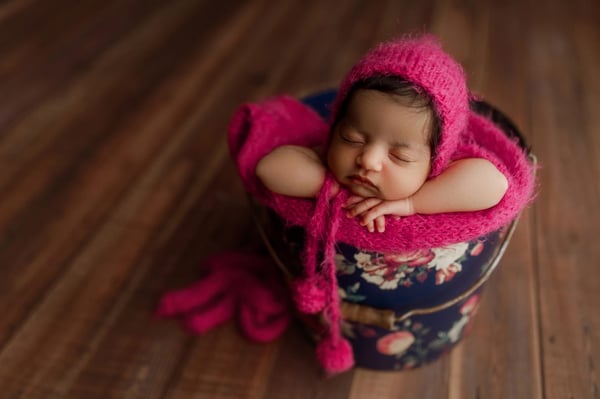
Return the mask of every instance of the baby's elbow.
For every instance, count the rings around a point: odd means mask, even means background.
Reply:
[[[285,176],[282,176],[282,172],[281,167],[278,167],[278,161],[277,156],[271,153],[259,160],[255,169],[256,176],[261,183],[269,190],[278,193],[285,189],[286,185],[282,182],[286,182]]]
[[[509,187],[509,182],[505,175],[496,169],[490,182],[492,187],[489,191],[489,207],[497,206],[504,197]]]
[[[268,157],[262,157],[258,162],[255,169],[255,173],[258,179],[264,184],[266,179],[267,181],[268,179],[268,173],[270,169]]]
[[[500,173],[499,181],[500,179],[499,185],[499,189],[501,193],[500,199],[501,198],[505,195],[508,190],[509,186],[509,184],[508,180],[504,174]]]

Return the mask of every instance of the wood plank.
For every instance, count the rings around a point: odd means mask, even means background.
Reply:
[[[470,331],[455,353],[451,353],[451,368],[450,375],[452,398],[473,398],[482,397],[505,398],[542,398],[540,354],[538,327],[535,271],[532,267],[531,221],[533,215],[528,211],[522,215],[519,226],[498,268],[484,288],[481,304]]]
[[[497,398],[542,398],[542,390],[536,288],[537,283],[534,266],[532,232],[532,214],[526,211],[521,217],[514,237],[497,270],[484,289],[482,302],[469,335],[455,353],[451,353],[450,376],[450,398],[475,398],[483,396]],[[532,140],[531,124],[525,117],[529,108],[527,89],[527,75],[521,67],[521,60],[527,57],[527,49],[520,39],[526,26],[524,14],[520,13],[518,2],[491,2],[486,6],[479,4],[479,12],[468,14],[468,23],[457,21],[451,26],[462,25],[461,36],[457,36],[454,45],[462,48],[462,59],[471,84],[475,85],[480,95],[515,121],[528,141]],[[457,33],[441,32],[443,37],[454,37]],[[454,8],[465,10],[464,2]]]
[[[186,192],[185,197],[177,196],[173,198],[194,205],[175,218],[168,210],[158,218],[163,221],[164,230],[158,235],[154,229],[140,229],[154,234],[150,248],[155,248],[139,256],[133,264],[136,271],[130,280],[136,284],[118,297],[127,304],[120,308],[114,307],[114,319],[105,332],[94,337],[98,344],[65,392],[67,397],[112,398],[145,398],[162,397],[170,390],[172,379],[181,372],[189,370],[194,379],[205,375],[205,371],[198,374],[194,364],[204,367],[215,364],[230,353],[242,360],[263,362],[268,367],[267,351],[272,351],[273,347],[248,344],[233,325],[215,331],[199,339],[190,336],[173,320],[153,320],[151,313],[156,305],[157,298],[168,288],[179,288],[198,278],[203,258],[224,249],[237,248],[253,240],[248,234],[252,221],[242,203],[234,207],[222,206],[219,195],[188,201],[188,196],[194,196],[194,190],[183,184],[178,192]],[[229,192],[236,177],[230,168],[225,179],[220,173],[206,181],[218,193]],[[227,195],[241,195],[241,187],[237,186],[236,190]],[[200,346],[200,356],[195,356],[192,347]],[[207,355],[216,357],[207,364]],[[247,370],[256,372],[255,363]],[[230,232],[226,237],[222,233],[223,228]],[[141,230],[130,226],[129,230],[133,232]],[[217,368],[215,373],[221,373],[223,369]],[[227,384],[227,380],[221,379],[221,384]],[[98,321],[104,317],[98,313]],[[153,197],[150,191],[147,198]]]
[[[67,82],[91,67],[98,54],[110,47],[112,42],[132,29],[149,13],[158,6],[157,2],[130,2],[80,2],[75,5],[68,3],[38,4],[30,9],[23,10],[5,23],[0,25],[0,42],[0,51],[3,55],[0,65],[0,95],[9,96],[11,100],[0,114],[0,128],[5,129],[17,123],[20,117],[38,102],[51,96]],[[57,9],[63,9],[58,13],[53,11]],[[51,19],[47,15],[55,15]]]
[[[586,0],[544,2],[443,0],[439,1],[308,1],[222,0],[80,2],[24,0],[0,3],[0,314],[0,382],[3,397],[18,398],[399,398],[600,398],[597,368],[600,354],[599,275],[594,260],[600,255],[594,241],[600,234],[600,137],[599,132],[600,3]],[[509,249],[485,289],[480,309],[465,340],[442,360],[410,372],[379,372],[359,369],[326,379],[315,360],[314,346],[297,323],[278,341],[259,346],[245,340],[233,322],[202,336],[190,336],[173,320],[154,320],[151,314],[162,292],[190,284],[202,273],[202,259],[221,250],[242,249],[262,251],[239,179],[227,152],[225,133],[230,116],[238,104],[285,92],[299,97],[336,84],[363,52],[377,42],[405,32],[433,31],[466,68],[471,87],[510,116],[526,135],[540,161],[540,192],[535,205],[524,213]]]
[[[163,262],[168,263],[173,253],[187,253],[181,244],[191,245],[177,224],[182,222],[171,217],[166,208],[160,218],[166,221],[165,228],[176,236],[158,234],[153,230],[106,223],[75,259],[58,283],[49,291],[45,300],[31,315],[1,353],[0,379],[4,392],[15,397],[35,397],[46,390],[55,397],[65,397],[71,390],[74,383],[82,378],[90,382],[79,385],[89,389],[96,386],[89,378],[87,364],[95,356],[102,357],[91,370],[96,373],[105,371],[105,383],[93,389],[100,393],[97,397],[120,397],[121,383],[142,378],[144,367],[138,370],[127,367],[131,358],[120,367],[103,368],[108,364],[106,357],[112,355],[111,362],[138,354],[148,369],[148,363],[165,364],[165,348],[176,349],[184,343],[180,338],[174,341],[175,347],[167,345],[166,337],[149,328],[154,324],[150,314],[155,297],[144,295],[133,303],[141,306],[132,320],[130,301],[135,293],[146,289],[142,282],[156,287],[156,275],[164,275]],[[239,206],[236,213],[227,208],[215,213],[216,207],[212,206],[195,215],[195,221],[202,229],[196,228],[194,238],[193,250],[206,254],[216,248],[207,237],[218,235],[218,231],[224,227],[234,232],[233,226],[240,226],[240,214],[245,208]],[[33,356],[40,361],[40,366],[19,374],[18,378],[6,376]],[[161,383],[169,377],[170,369],[166,368],[155,382],[159,384],[153,395],[158,395],[162,389]],[[122,326],[115,324],[119,321],[140,333],[122,336]],[[149,358],[148,345],[155,349],[157,358]],[[135,394],[147,398],[148,384],[144,384],[145,389]],[[221,185],[231,185],[229,180],[218,177]],[[205,182],[217,188],[214,178]],[[144,341],[145,331],[150,332],[150,339]],[[239,230],[247,241],[246,229]],[[193,270],[197,270],[198,260],[196,255]],[[111,381],[109,371],[117,371]],[[238,246],[241,240],[232,235]],[[157,273],[149,273],[150,265]],[[102,345],[106,346],[103,351],[96,350]],[[23,388],[23,381],[28,381],[27,388]],[[246,225],[252,222],[246,215]],[[109,334],[114,325],[116,332]],[[175,363],[179,358],[171,357]],[[213,168],[213,175],[219,168]],[[177,352],[169,352],[170,357]]]
[[[217,332],[198,338],[185,359],[180,372],[172,380],[166,396],[176,398],[187,397],[192,394],[200,398],[268,397],[275,397],[269,385],[282,386],[280,378],[270,379],[271,372],[278,376],[276,358],[278,350],[288,351],[279,343],[260,348],[250,345],[241,337],[225,329],[226,340]],[[222,80],[233,84],[227,88],[225,97],[232,108],[239,104],[235,102],[240,93],[250,99],[259,99],[284,87],[290,79],[294,79],[294,66],[309,59],[305,57],[306,51],[319,33],[318,29],[311,30],[312,24],[323,22],[327,15],[314,13],[322,17],[308,20],[302,22],[302,17],[311,15],[310,11],[320,4],[316,2],[307,7],[297,5],[281,4],[270,9],[270,13],[278,16],[266,19],[274,25],[261,25],[262,29],[255,32],[255,39],[250,43],[232,59],[232,65],[246,65],[244,71],[234,68],[222,71]],[[299,37],[297,41],[278,41],[282,37],[287,37],[292,26],[285,24],[286,16],[293,15],[305,29],[314,32],[314,37],[307,36]],[[212,115],[218,120],[227,121],[231,111],[214,109]],[[256,86],[251,77],[257,72],[269,71],[269,75],[262,75],[261,86]],[[204,146],[191,143],[191,153]],[[265,355],[257,357],[257,350]],[[285,386],[286,395],[289,394],[289,387]],[[207,354],[207,348],[215,349]],[[313,363],[313,370],[317,369]],[[223,125],[221,131],[225,130]]]
[[[167,81],[162,92],[147,102],[138,114],[134,114],[115,135],[107,135],[87,151],[75,158],[51,151],[38,162],[38,168],[33,169],[4,196],[1,207],[0,219],[12,224],[5,230],[9,232],[0,244],[5,262],[5,282],[8,288],[2,292],[3,298],[22,298],[21,307],[9,306],[10,302],[6,300],[2,301],[2,306],[6,306],[2,322],[11,325],[24,316],[29,308],[40,299],[40,289],[47,286],[60,272],[61,267],[86,240],[120,196],[140,171],[154,157],[166,138],[173,137],[173,143],[183,144],[172,131],[189,108],[179,109],[185,102],[172,101],[171,108],[162,106],[163,97],[174,90],[173,81]],[[192,74],[190,79],[208,79],[199,68],[200,75]],[[185,101],[193,93],[179,91]],[[47,176],[47,173],[65,173],[60,177]],[[50,236],[63,238],[51,241],[47,246],[47,241]],[[148,119],[147,112],[161,119]],[[194,134],[187,129],[182,131],[183,135]],[[83,84],[78,90],[85,91],[89,87]],[[197,90],[203,90],[197,82],[193,87]],[[50,165],[58,165],[59,169],[53,171]],[[159,108],[169,113],[154,112]],[[45,192],[49,184],[53,189]],[[2,336],[1,343],[8,337]],[[157,125],[143,125],[149,122]],[[38,195],[32,199],[29,195]]]
[[[318,365],[315,354],[315,347],[301,325],[297,324],[281,340],[278,353],[273,365],[271,380],[267,386],[263,398],[268,399],[277,399],[326,398],[339,399],[348,397],[355,371],[351,371],[338,375],[329,377],[325,375]]]
[[[438,36],[445,50],[455,58],[462,66],[466,74],[468,86],[472,91],[476,92],[481,89],[482,82],[485,77],[485,70],[486,60],[491,9],[494,2],[484,1],[473,3],[462,0],[449,0],[437,4],[432,11],[432,15],[429,30]]]
[[[397,398],[410,397],[416,393],[420,396],[425,397],[437,397],[441,398],[449,395],[448,389],[449,385],[449,357],[445,357],[435,362],[416,369],[399,372],[389,371],[378,371],[362,369],[357,369],[352,384],[350,399],[365,399],[374,397],[381,398]]]
[[[594,128],[598,126],[597,103],[599,86],[597,78],[593,77],[587,62],[598,62],[597,55],[598,31],[596,26],[592,29],[592,16],[598,17],[598,8],[578,2],[567,5],[554,1],[540,16],[531,37],[531,86],[534,97],[531,112],[537,123],[534,127],[536,143],[544,166],[542,173],[542,191],[538,200],[536,226],[539,239],[538,247],[544,388],[547,398],[578,397],[598,397],[600,393],[596,366],[599,353],[598,349],[600,321],[597,310],[599,299],[600,280],[594,261],[600,254],[594,239],[600,235],[598,203],[600,199],[600,192],[596,183],[600,178],[598,163],[598,144]],[[591,35],[581,35],[581,31]]]

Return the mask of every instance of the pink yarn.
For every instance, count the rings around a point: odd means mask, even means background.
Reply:
[[[342,205],[347,198],[344,192],[338,192],[331,201],[331,188],[334,182],[332,174],[327,174],[326,179],[316,202],[315,209],[307,227],[304,262],[304,276],[295,282],[295,300],[297,307],[300,312],[311,314],[323,311],[323,315],[329,324],[327,334],[319,344],[317,350],[317,356],[324,369],[330,373],[336,373],[344,371],[352,367],[354,363],[352,351],[350,345],[343,337],[340,330],[340,324],[342,320],[337,285],[335,258],[336,235],[340,224]],[[323,253],[323,259],[318,270],[316,266],[319,253]],[[318,248],[321,243],[323,248]]]
[[[399,219],[386,217],[386,232],[382,234],[369,232],[354,219],[342,218],[336,239],[367,251],[396,252],[438,247],[469,240],[490,233],[511,222],[532,199],[534,187],[533,167],[529,162],[522,149],[491,121],[471,111],[468,116],[467,125],[451,158],[453,160],[470,157],[488,158],[509,180],[509,188],[500,203],[489,209],[479,211],[407,216]],[[233,154],[246,189],[256,198],[279,214],[290,225],[298,225],[306,228],[315,209],[315,201],[275,194],[267,191],[258,180],[254,172],[258,160],[273,149],[273,141],[286,144],[299,144],[296,131],[288,143],[286,137],[288,132],[297,130],[299,123],[282,123],[281,119],[273,116],[269,106],[278,99],[274,98],[263,106],[257,104],[252,106],[255,114],[262,114],[258,120],[249,119],[242,124],[233,125],[228,134],[234,138],[242,135],[247,139],[240,152]],[[298,112],[304,105],[285,96],[281,101],[293,105],[288,112],[298,114],[311,128],[306,145],[315,139],[314,127],[323,122],[311,109]],[[327,140],[327,127],[323,124],[321,133],[322,145]],[[239,126],[243,126],[246,130],[238,131]],[[244,114],[245,106],[240,109]],[[348,192],[342,187],[341,192]]]
[[[282,145],[300,145],[313,147],[321,144],[326,137],[327,125],[316,112],[289,96],[285,95],[268,99],[259,104],[245,104],[239,107],[233,115],[229,125],[228,144],[232,158],[236,160],[239,172],[246,189],[257,198],[265,198],[271,196],[257,178],[255,172],[256,165],[259,160],[274,149]],[[285,131],[279,129],[284,127]]]
[[[228,321],[237,315],[240,327],[247,337],[258,342],[268,342],[280,336],[287,328],[291,320],[288,296],[276,268],[269,258],[248,253],[234,252],[214,255],[205,261],[206,276],[188,287],[163,294],[155,313],[156,317],[180,317],[184,326],[194,333],[202,334]]]
[[[335,374],[343,372],[353,367],[354,363],[354,360],[352,348],[349,342],[343,338],[335,339],[334,336],[328,336],[319,342],[316,350],[317,354],[317,358],[327,373],[331,374]]]
[[[326,284],[322,278],[316,276],[311,278],[301,277],[292,282],[292,287],[293,298],[297,308],[301,313],[310,314],[316,314],[322,311],[326,305]]]
[[[319,246],[325,239],[325,235],[329,231],[327,226],[331,219],[330,210],[328,205],[334,180],[329,174],[322,186],[316,202],[314,211],[308,223],[306,230],[305,249],[303,255],[304,275],[296,280],[292,286],[294,294],[294,299],[297,307],[300,312],[310,314],[315,314],[323,310],[327,302],[326,293],[329,289],[321,274],[317,276],[317,260],[319,256]]]
[[[327,305],[324,310],[324,315],[329,324],[329,335],[324,338],[319,344],[317,348],[317,357],[326,371],[330,373],[337,373],[345,371],[354,365],[353,353],[350,345],[341,333],[340,325],[342,321],[341,312],[336,273],[335,256],[336,235],[340,225],[339,221],[343,217],[341,213],[342,205],[346,198],[343,192],[339,192],[335,198],[329,209],[330,213],[328,218],[329,226],[322,226],[325,230],[324,251],[324,257],[322,265],[322,273],[327,276],[328,285],[328,298]],[[333,178],[329,175],[329,179]]]

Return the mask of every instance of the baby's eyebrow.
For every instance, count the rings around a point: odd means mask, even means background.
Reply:
[[[346,122],[351,128],[355,130],[355,132],[367,138],[368,137],[370,136],[368,132],[362,129],[354,123],[353,122],[348,120]]]
[[[393,150],[398,149],[405,149],[415,153],[422,153],[426,151],[426,148],[421,146],[408,143],[404,142],[393,142],[391,146]]]
[[[405,142],[401,142],[395,141],[391,143],[393,148],[410,148],[413,147],[409,144]]]

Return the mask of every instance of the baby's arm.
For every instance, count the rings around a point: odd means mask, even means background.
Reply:
[[[444,172],[435,178],[428,181],[412,196],[412,205],[415,213],[427,214],[449,212],[476,211],[491,208],[500,202],[508,188],[508,180],[490,161],[480,158],[470,158],[453,162]]]
[[[410,198],[395,200],[383,200],[376,198],[361,199],[353,196],[347,203],[348,217],[361,216],[361,223],[373,231],[373,225],[380,232],[384,230],[384,222],[383,215],[390,214],[400,216],[415,214],[428,214],[450,212],[475,211],[489,208],[497,204],[502,198],[508,188],[508,182],[505,176],[488,160],[477,158],[470,158],[453,162],[443,173],[433,179],[426,181],[420,189]]]
[[[276,193],[295,197],[310,198],[317,196],[325,178],[326,171],[323,163],[316,152],[312,149],[300,146],[286,145],[277,148],[261,159],[258,163],[256,169],[257,176],[268,189]]]

